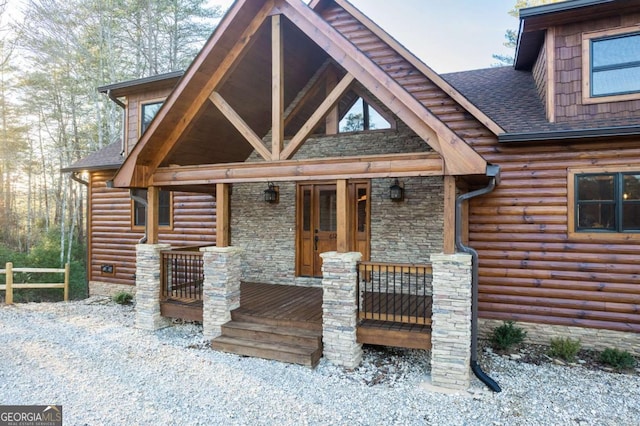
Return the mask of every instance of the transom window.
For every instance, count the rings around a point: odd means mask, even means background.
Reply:
[[[621,172],[619,173],[584,173],[575,175],[575,227],[577,232],[640,232],[640,172]]]
[[[159,110],[163,103],[163,101],[157,101],[155,102],[145,103],[141,105],[140,131],[140,135],[144,134],[144,133]]]

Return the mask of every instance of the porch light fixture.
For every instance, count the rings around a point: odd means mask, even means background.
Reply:
[[[264,201],[268,203],[273,204],[278,203],[279,199],[279,188],[278,186],[274,186],[273,183],[268,183],[268,187],[264,192]]]
[[[403,186],[401,186],[397,178],[396,177],[394,184],[390,186],[389,190],[390,198],[393,201],[403,201],[404,199],[404,190]]]

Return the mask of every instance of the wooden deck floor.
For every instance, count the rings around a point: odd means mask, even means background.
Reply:
[[[232,319],[239,320],[248,317],[259,317],[272,324],[285,326],[292,325],[317,330],[322,330],[322,289],[318,288],[242,282],[241,284],[240,307],[232,312]]]

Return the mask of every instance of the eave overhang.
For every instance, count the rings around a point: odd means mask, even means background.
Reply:
[[[534,132],[524,133],[506,133],[498,137],[499,143],[516,143],[539,142],[552,142],[571,141],[583,139],[588,140],[611,138],[623,138],[636,136],[640,136],[640,126],[619,126],[617,127],[604,127],[592,129],[561,130],[557,131]]]

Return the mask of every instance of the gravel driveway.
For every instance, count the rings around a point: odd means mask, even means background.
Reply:
[[[414,424],[420,425],[640,425],[640,381],[639,377],[550,365],[534,366],[490,355],[491,375],[502,385],[503,393],[486,392],[476,380],[470,395],[448,395],[432,393],[421,386],[429,370],[429,361],[424,351],[381,351],[367,349],[363,366],[353,371],[345,371],[322,360],[315,370],[281,363],[220,353],[209,349],[202,337],[201,327],[190,324],[177,325],[154,333],[133,329],[134,309],[93,298],[80,302],[0,305],[0,405],[62,404],[65,425],[222,425],[237,424],[266,425],[360,425]]]

